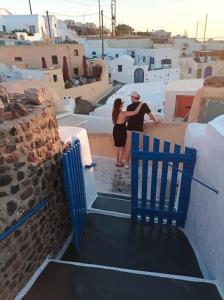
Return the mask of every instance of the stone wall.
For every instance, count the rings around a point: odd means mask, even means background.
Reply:
[[[66,200],[64,198],[62,170],[60,157],[63,149],[58,130],[58,126],[52,108],[48,103],[34,108],[27,116],[6,120],[0,123],[0,233],[4,232],[5,230],[17,221],[38,203],[46,198],[49,200],[48,204],[18,229],[0,243],[0,299],[13,299],[19,290],[23,287],[34,272],[47,256],[54,256],[63,245],[70,232],[70,223]]]

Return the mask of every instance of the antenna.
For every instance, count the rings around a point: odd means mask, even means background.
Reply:
[[[206,32],[207,24],[207,20],[208,14],[206,14],[205,24],[204,31],[203,41],[205,41]]]
[[[98,0],[99,14],[99,37],[101,37],[101,5],[100,0]]]
[[[101,10],[101,35],[102,49],[102,58],[104,61],[104,25],[103,20],[104,22],[103,17],[103,10]]]
[[[31,0],[29,0],[29,1],[30,14],[32,15],[32,9],[31,4]]]
[[[196,32],[195,36],[195,40],[197,40],[198,31],[199,21],[197,21]]]
[[[112,37],[115,37],[116,23],[116,0],[111,0],[111,14],[112,30]]]

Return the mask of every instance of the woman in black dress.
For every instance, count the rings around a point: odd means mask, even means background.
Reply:
[[[122,161],[124,152],[124,148],[126,141],[127,136],[126,129],[126,120],[127,118],[135,115],[139,112],[141,108],[143,103],[140,103],[135,110],[136,111],[122,111],[124,102],[119,98],[117,98],[114,103],[112,114],[112,119],[114,124],[113,133],[114,142],[116,149],[116,161],[115,166],[119,166],[120,167],[124,166],[123,162]]]

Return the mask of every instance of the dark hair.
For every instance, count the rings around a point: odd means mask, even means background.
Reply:
[[[112,114],[112,119],[114,124],[116,123],[118,116],[120,112],[120,109],[121,105],[123,102],[121,98],[117,98],[116,100],[115,98]]]

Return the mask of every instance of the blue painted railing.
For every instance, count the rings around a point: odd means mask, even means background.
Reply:
[[[80,143],[79,140],[75,140],[71,148],[70,148],[63,154],[64,176],[64,182],[68,201],[69,205],[70,215],[72,223],[73,237],[73,242],[75,247],[77,251],[80,251],[81,241],[83,237],[84,233],[85,226],[86,212],[86,201],[84,180],[83,169],[81,155]]]
[[[163,152],[160,151],[160,140],[155,138],[154,137],[152,151],[150,151],[150,140],[149,136],[143,135],[143,146],[142,150],[139,149],[140,145],[140,133],[132,132],[132,154],[131,187],[131,211],[132,219],[136,221],[140,218],[142,222],[174,224],[181,227],[184,227],[186,219],[190,196],[192,178],[196,161],[196,150],[191,148],[186,147],[184,153],[180,153],[181,147],[180,145],[175,145],[173,153],[170,150],[170,143],[165,141],[163,145]],[[180,182],[179,196],[177,195],[178,179],[178,170],[180,163],[182,166],[182,172]],[[168,176],[168,168],[170,161],[173,167],[171,175]],[[158,174],[159,166],[162,162],[161,175],[161,179],[158,181]],[[141,173],[139,171],[139,161],[142,161]],[[141,191],[139,191],[139,181],[140,179]],[[170,184],[169,189],[167,184],[169,180]],[[151,162],[151,168],[149,168],[149,162]],[[149,173],[151,170],[151,176]]]
[[[0,234],[0,241],[4,240],[5,239],[11,234],[18,229],[34,215],[41,209],[46,205],[48,204],[48,200],[47,198],[45,199],[39,203],[34,207],[25,215],[22,217],[14,224],[4,232]]]

